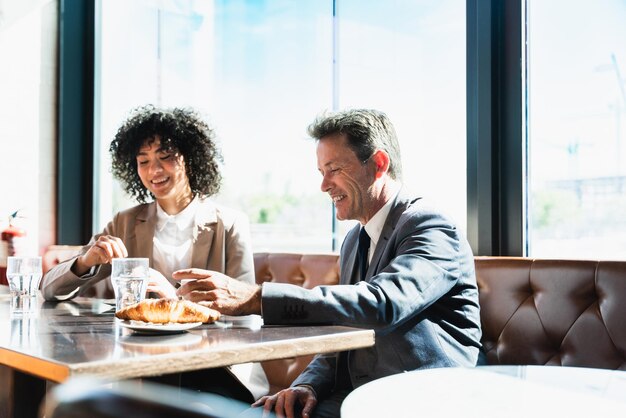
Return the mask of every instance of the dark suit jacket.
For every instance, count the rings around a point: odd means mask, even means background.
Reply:
[[[451,221],[439,212],[430,208],[420,199],[411,199],[400,194],[393,204],[384,226],[364,281],[351,285],[357,250],[359,225],[349,232],[342,246],[340,257],[341,285],[321,286],[309,290],[286,284],[264,283],[262,293],[262,307],[265,324],[336,324],[375,329],[375,346],[351,351],[348,355],[349,377],[354,388],[383,376],[416,369],[453,366],[473,366],[477,363],[481,335],[477,287],[472,252],[467,241]],[[322,398],[335,385],[336,355],[318,355],[293,384],[310,384]]]

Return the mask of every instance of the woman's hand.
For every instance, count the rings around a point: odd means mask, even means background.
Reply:
[[[174,287],[161,273],[151,268],[149,274],[150,274],[148,283],[147,292],[152,292],[157,294],[161,298],[174,299],[178,299],[177,293]]]
[[[110,263],[113,258],[124,258],[128,256],[128,252],[122,240],[117,237],[109,235],[101,235],[98,239],[89,249],[84,255],[78,257],[72,268],[72,270],[76,275],[81,276],[88,272],[93,266]]]

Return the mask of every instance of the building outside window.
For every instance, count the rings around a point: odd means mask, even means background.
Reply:
[[[626,3],[618,0],[579,1],[563,0],[544,1],[528,0],[528,159],[528,209],[528,254],[533,257],[549,258],[626,259],[626,117]]]

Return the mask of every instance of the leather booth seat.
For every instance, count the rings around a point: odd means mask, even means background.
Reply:
[[[73,257],[73,256],[79,252],[82,247],[81,246],[65,245],[49,245],[46,250],[42,257],[42,269],[44,274],[53,267],[62,262]]]
[[[546,260],[510,257],[475,257],[475,263],[481,308],[482,340],[488,363],[494,365],[554,365],[588,367],[626,370],[626,329],[621,322],[626,316],[626,261]],[[270,282],[288,283],[309,288],[319,285],[331,285],[339,282],[338,255],[330,254],[254,253],[256,283]],[[263,362],[272,391],[287,387],[309,362],[312,356]],[[57,262],[61,257],[44,257],[44,269],[48,258]]]
[[[483,337],[482,341],[489,364],[575,366],[626,370],[626,329],[623,322],[626,317],[626,262],[609,261],[547,260],[507,257],[476,257],[475,261],[480,300]]]
[[[589,367],[626,370],[626,328],[622,322],[626,317],[626,261],[545,260],[516,257],[475,257],[475,263],[481,309],[482,340],[488,363],[492,365],[551,365]],[[308,288],[320,284],[338,283],[338,255],[263,254],[254,255],[258,283],[273,281],[303,285]],[[265,367],[271,382],[278,387],[287,386],[306,364],[308,359],[299,358],[273,362]]]
[[[312,288],[319,285],[330,285],[339,283],[339,271],[338,256],[333,254],[305,254],[283,253],[254,253],[255,274],[257,284],[268,282],[287,283],[302,286],[306,288]],[[302,356],[300,357],[268,361],[262,363],[270,385],[270,391],[273,393],[290,385],[312,359],[314,356]]]

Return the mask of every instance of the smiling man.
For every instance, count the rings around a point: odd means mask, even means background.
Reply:
[[[254,404],[288,417],[298,416],[337,417],[343,400],[351,390],[370,381],[396,373],[425,368],[457,366],[473,366],[477,364],[481,337],[478,298],[473,256],[467,241],[449,218],[427,205],[424,199],[409,196],[402,186],[400,151],[394,128],[385,114],[376,110],[358,109],[321,116],[309,128],[309,133],[317,142],[318,169],[322,175],[321,190],[329,195],[336,207],[337,219],[356,219],[361,223],[347,234],[340,253],[340,285],[321,286],[308,290],[294,285],[267,283],[260,287],[236,282],[219,273],[199,270],[176,271],[174,278],[199,278],[177,290],[180,295],[228,314],[262,313],[265,324],[336,324],[375,329],[375,346],[331,355],[318,355],[289,388],[262,398]]]

